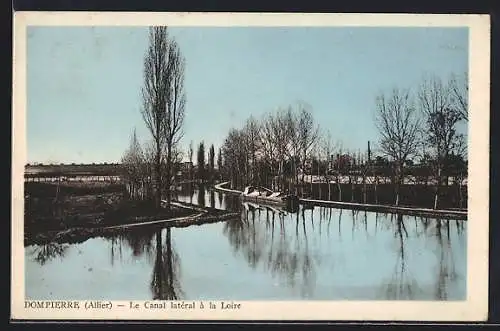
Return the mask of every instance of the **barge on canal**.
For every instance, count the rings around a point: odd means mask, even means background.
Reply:
[[[297,196],[290,194],[286,194],[279,192],[275,192],[266,188],[262,187],[247,186],[241,195],[242,201],[250,202],[261,205],[271,205],[283,207],[287,209],[296,209],[299,204],[299,200]]]

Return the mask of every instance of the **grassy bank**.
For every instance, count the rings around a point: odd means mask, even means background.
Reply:
[[[167,218],[185,216],[193,214],[192,210],[184,208],[156,209],[152,202],[146,201],[133,201],[129,199],[123,185],[104,183],[69,183],[61,184],[58,194],[57,184],[47,183],[31,183],[25,183],[25,234],[28,236],[42,232],[61,231],[73,228],[94,228],[138,222],[153,218]]]
[[[25,245],[38,244],[43,244],[51,242],[64,243],[78,243],[93,237],[106,237],[128,232],[136,225],[145,228],[179,227],[223,221],[240,215],[212,208],[203,208],[203,215],[196,218],[190,216],[200,215],[199,207],[194,210],[195,205],[186,204],[171,206],[170,211],[164,208],[156,209],[153,203],[149,201],[136,201],[129,199],[124,185],[99,182],[72,183],[62,183],[59,187],[54,183],[45,183],[27,182],[25,186]],[[156,222],[153,224],[142,224],[145,222]]]

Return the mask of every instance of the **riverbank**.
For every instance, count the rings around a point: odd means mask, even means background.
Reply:
[[[80,243],[92,238],[103,237],[113,237],[120,234],[125,234],[131,231],[135,231],[139,228],[144,231],[152,231],[168,227],[181,228],[192,226],[200,226],[205,224],[228,221],[240,217],[239,213],[229,213],[221,210],[213,211],[214,210],[201,214],[199,213],[186,216],[166,219],[146,218],[139,218],[132,222],[118,225],[99,227],[77,227],[64,230],[47,231],[28,234],[25,233],[24,244],[26,246],[37,244],[57,243],[61,244],[66,243],[72,244],[76,243]],[[187,208],[192,214],[194,210]]]
[[[319,183],[310,183],[299,185],[297,188],[300,197],[308,199],[341,202],[380,205],[390,205],[394,204],[396,195],[394,185],[389,182],[376,184],[370,183],[364,184],[360,181],[352,183],[343,183],[339,184],[332,182],[329,184],[325,182]],[[431,184],[427,185],[419,183],[405,183],[400,186],[399,191],[399,204],[404,206],[427,209],[433,209],[436,190],[436,185]],[[468,189],[467,185],[460,186],[456,185],[440,185],[438,191],[438,208],[447,210],[450,209],[467,209]]]
[[[405,215],[428,217],[434,217],[448,219],[466,220],[468,215],[467,210],[441,209],[433,209],[408,206],[400,206],[377,204],[367,204],[351,202],[332,201],[315,199],[299,199],[299,203],[306,207],[322,206],[324,207],[346,209],[359,210],[389,213],[397,213]],[[226,188],[225,186],[229,184],[229,182],[223,182],[214,186],[215,190],[229,194],[239,195],[243,192],[240,191]]]
[[[212,208],[201,208],[190,204],[174,202],[168,210],[164,208],[156,209],[152,203],[147,201],[133,201],[127,198],[124,188],[120,189],[110,184],[78,183],[65,184],[57,189],[56,184],[46,183],[25,183],[25,204],[24,237],[25,245],[52,242],[81,242],[91,237],[111,235],[124,231],[132,227],[143,226],[156,227],[184,227],[197,224],[203,224],[227,220],[240,215]]]
[[[152,201],[137,201],[129,199],[124,186],[120,185],[98,182],[77,183],[68,182],[59,184],[55,183],[25,183],[25,233],[33,233],[66,230],[70,228],[85,227],[103,227],[124,224],[122,223],[141,222],[155,218],[169,218],[187,216],[194,213],[191,209],[175,207],[168,210],[164,208],[156,208]]]

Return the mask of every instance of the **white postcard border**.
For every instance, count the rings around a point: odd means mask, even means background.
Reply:
[[[11,317],[17,319],[114,319],[233,320],[380,320],[477,321],[486,320],[488,309],[489,178],[489,133],[490,21],[488,15],[373,14],[349,14],[233,13],[172,13],[88,12],[16,12],[13,21],[13,122],[12,203]],[[24,274],[23,214],[24,204],[24,166],[26,158],[26,27],[31,25],[40,26],[113,26],[117,25],[136,26],[162,25],[179,26],[414,26],[469,27],[469,75],[470,79],[469,144],[469,190],[468,199],[467,300],[459,302],[379,301],[261,301],[238,301],[241,309],[223,310],[197,309],[191,310],[175,309],[157,310],[144,308],[144,301],[133,301],[141,305],[142,309],[129,309],[130,301],[112,302],[114,308],[97,310],[75,309],[25,309]],[[209,300],[194,302],[207,304]],[[85,302],[80,300],[80,306],[84,308]],[[221,301],[212,301],[219,306]],[[118,307],[120,303],[125,307]]]

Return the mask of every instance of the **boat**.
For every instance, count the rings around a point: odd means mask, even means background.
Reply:
[[[247,186],[241,195],[243,201],[252,202],[257,204],[268,205],[276,205],[287,208],[292,208],[297,205],[299,201],[297,196],[288,194],[284,194],[280,192],[275,192],[266,188],[261,187]]]

